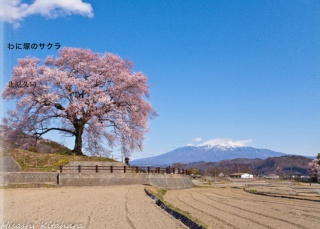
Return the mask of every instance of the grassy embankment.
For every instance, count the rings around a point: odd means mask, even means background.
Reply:
[[[71,161],[112,161],[116,161],[109,158],[104,157],[92,156],[83,156],[67,155],[65,148],[60,147],[56,148],[56,152],[52,153],[44,153],[34,152],[29,150],[17,149],[4,149],[2,153],[5,156],[11,156],[18,162],[21,167],[23,171],[36,171],[51,172],[55,172],[59,170],[59,166],[68,164]]]

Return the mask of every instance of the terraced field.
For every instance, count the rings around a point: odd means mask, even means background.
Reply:
[[[320,222],[320,202],[316,202],[303,200],[288,199],[265,196],[257,195],[245,192],[241,189],[228,187],[214,188],[196,188],[184,190],[169,190],[164,197],[166,201],[181,209],[190,213],[199,219],[211,228],[223,228],[246,229],[251,228],[298,229],[306,229],[319,228]]]

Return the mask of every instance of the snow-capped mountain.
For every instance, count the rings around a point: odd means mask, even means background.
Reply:
[[[203,161],[208,162],[215,162],[228,159],[243,158],[253,159],[256,158],[264,159],[270,157],[284,156],[288,154],[286,154],[265,149],[257,149],[252,147],[238,146],[231,144],[218,145],[216,144],[205,144],[197,146],[187,146],[179,148],[164,154],[148,158],[134,160],[129,164],[139,166],[166,166],[171,165],[174,163],[187,163]]]

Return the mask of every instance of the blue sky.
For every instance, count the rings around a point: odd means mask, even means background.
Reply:
[[[0,13],[3,22],[4,38],[3,45],[4,61],[2,88],[10,79],[11,71],[17,59],[30,55],[43,59],[48,55],[57,55],[57,50],[7,50],[7,43],[58,43],[62,46],[88,48],[99,53],[110,52],[132,60],[135,64],[134,70],[144,72],[149,79],[151,96],[150,101],[160,116],[150,121],[150,132],[146,135],[144,151],[133,153],[133,159],[158,155],[188,144],[196,145],[216,138],[245,142],[249,146],[264,148],[291,154],[314,155],[320,151],[320,29],[320,2],[303,0],[297,1],[184,1],[160,0],[124,1],[72,0],[70,4],[63,4],[61,0],[53,0],[57,5],[47,4],[51,1],[38,0],[34,1],[11,1],[17,3],[9,8],[16,14]],[[6,109],[15,107],[13,103],[2,102]],[[61,141],[55,132],[46,137]],[[69,139],[64,143],[73,148],[73,140]],[[115,156],[119,157],[119,153],[115,151]],[[28,4],[23,8],[22,3]]]

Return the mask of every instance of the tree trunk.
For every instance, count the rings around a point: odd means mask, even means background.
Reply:
[[[71,151],[77,155],[85,155],[82,152],[82,136],[84,128],[84,126],[81,126],[77,125],[78,127],[76,131],[75,140],[75,145],[73,150]]]

